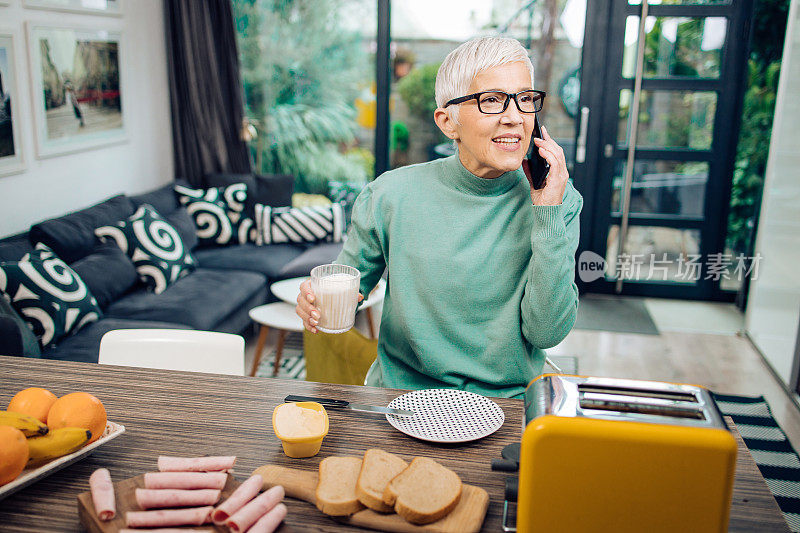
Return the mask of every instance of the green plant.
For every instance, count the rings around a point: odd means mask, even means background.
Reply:
[[[354,143],[357,126],[353,104],[360,84],[369,79],[369,58],[363,49],[361,35],[357,32],[342,30],[342,16],[350,10],[359,8],[361,0],[233,0],[247,117],[260,125],[260,138],[250,144],[257,160],[261,161],[259,172],[286,173],[295,175],[297,192],[326,193],[328,180],[364,182],[370,177],[363,157],[347,155],[347,147]]]
[[[737,151],[733,180],[728,224],[727,247],[738,252],[748,252],[755,217],[759,206],[766,168],[780,68],[780,61],[774,61],[763,71],[757,61],[751,59],[748,63],[748,87],[744,97],[742,125]]]
[[[743,102],[742,121],[733,176],[726,247],[738,253],[751,254],[755,235],[753,230],[760,205],[770,141],[776,96],[789,6],[789,0],[758,0],[753,19],[753,31],[746,89]]]
[[[392,124],[390,142],[390,151],[399,151],[404,152],[408,150],[409,146],[409,130],[406,124],[400,121],[393,121]]]
[[[345,157],[350,161],[362,167],[366,176],[373,176],[374,174],[375,158],[373,152],[367,148],[357,147],[349,150],[345,153]],[[354,178],[350,176],[349,182],[354,183],[363,183]]]
[[[435,84],[436,76],[440,63],[434,63],[415,68],[406,76],[401,79],[397,84],[397,90],[407,105],[411,113],[426,122],[432,123],[433,119],[433,114],[437,106],[435,100]]]

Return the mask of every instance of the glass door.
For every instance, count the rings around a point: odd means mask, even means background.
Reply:
[[[719,284],[747,264],[724,253],[726,218],[739,124],[742,78],[752,0],[651,0],[642,6],[641,0],[589,2],[583,76],[579,106],[588,119],[580,128],[585,135],[578,138],[578,150],[587,150],[572,174],[585,198],[578,269],[583,288],[587,291],[699,299],[727,299]]]

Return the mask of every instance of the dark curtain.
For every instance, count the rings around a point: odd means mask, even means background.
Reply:
[[[175,169],[176,177],[185,179],[195,186],[204,187],[204,175],[212,173],[250,173],[251,167],[247,146],[240,138],[243,116],[243,106],[231,0],[164,0]]]

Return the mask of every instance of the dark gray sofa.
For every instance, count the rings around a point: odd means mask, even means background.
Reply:
[[[81,276],[95,295],[104,314],[102,319],[85,327],[44,350],[40,356],[48,359],[97,362],[100,340],[105,333],[114,329],[149,328],[177,328],[242,333],[251,323],[247,312],[253,307],[276,300],[268,286],[275,281],[309,274],[313,266],[333,261],[341,249],[342,243],[329,243],[314,245],[282,244],[259,246],[249,244],[218,247],[198,247],[193,224],[187,213],[179,204],[171,183],[154,191],[136,196],[119,195],[82,210],[35,224],[29,232],[0,240],[0,261],[17,261],[38,242],[46,244]],[[150,204],[177,229],[197,260],[198,267],[159,294],[150,293],[137,281],[127,281],[131,275],[124,263],[113,261],[113,250],[104,249],[94,235],[94,228],[115,223],[131,215],[142,204]],[[248,210],[256,202],[277,206],[290,205],[294,182],[291,176],[214,175],[207,178],[208,186],[216,186],[243,181],[248,183],[249,195]],[[39,356],[24,345],[19,316],[9,316],[0,310],[0,355]]]

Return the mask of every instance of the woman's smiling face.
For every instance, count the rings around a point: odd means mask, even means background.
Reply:
[[[482,178],[495,178],[506,172],[520,168],[529,146],[534,123],[534,113],[521,113],[513,101],[510,101],[505,111],[499,114],[485,114],[480,112],[476,99],[459,104],[458,123],[445,118],[446,125],[440,124],[444,132],[458,143],[460,161],[468,171]],[[512,94],[532,89],[530,72],[524,62],[511,62],[479,72],[474,78],[466,94],[471,94],[486,91],[497,90]]]

